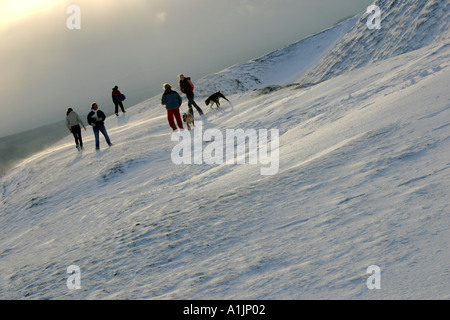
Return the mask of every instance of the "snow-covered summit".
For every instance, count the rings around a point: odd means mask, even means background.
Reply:
[[[298,82],[316,83],[364,66],[368,64],[373,63],[437,43],[443,46],[448,45],[450,40],[450,12],[449,1],[445,0],[380,0],[373,2],[380,8],[381,18],[381,29],[368,30],[367,21],[372,13],[366,13],[362,15],[352,28],[328,54],[324,57],[305,75]]]
[[[339,41],[354,25],[358,18],[351,18],[333,27],[272,52],[252,60],[236,64],[222,71],[201,78],[197,83],[197,93],[204,96],[219,90],[225,94],[233,94],[272,85],[284,85],[296,82],[307,70],[311,68],[336,45]]]
[[[247,62],[239,63],[217,73],[204,77],[198,81],[198,94],[203,95],[220,90],[227,94],[232,94],[271,85],[285,85],[293,83],[308,84],[313,84],[364,66],[379,61],[433,44],[448,45],[450,38],[450,15],[449,1],[443,0],[379,0],[372,3],[379,7],[381,12],[381,29],[368,30],[367,21],[371,13],[360,14],[324,31],[260,57]]]

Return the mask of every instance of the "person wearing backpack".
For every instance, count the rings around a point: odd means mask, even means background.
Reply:
[[[178,77],[180,78],[179,83],[181,92],[183,92],[186,96],[188,100],[189,113],[193,116],[193,110],[192,106],[194,106],[201,116],[203,113],[202,109],[198,106],[194,100],[194,86],[190,78],[191,77],[186,77],[182,74],[181,73]]]
[[[120,106],[121,109],[124,114],[126,112],[123,105],[122,101],[124,100],[124,95],[118,90],[118,86],[115,86],[112,90],[112,99],[115,106],[115,113],[117,117],[118,115],[118,107]]]
[[[81,134],[81,130],[80,123],[83,127],[85,131],[87,129],[86,128],[83,122],[78,115],[72,108],[68,108],[66,115],[66,123],[69,130],[73,135],[75,140],[76,146],[76,147],[79,151],[84,150],[82,138]]]

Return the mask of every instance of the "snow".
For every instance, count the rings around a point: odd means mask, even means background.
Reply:
[[[326,80],[350,70],[354,70],[391,57],[434,44],[447,44],[450,40],[449,26],[450,22],[449,1],[419,0],[405,1],[377,0],[373,2],[381,9],[381,30],[368,30],[366,24],[369,14],[361,15],[352,28],[330,52],[306,74],[301,77],[300,82],[315,83]]]
[[[128,109],[126,114],[106,119],[106,127],[114,145],[109,149],[101,135],[101,151],[95,152],[92,130],[82,132],[86,148],[81,154],[76,150],[71,136],[26,160],[1,178],[0,299],[357,299],[450,299],[447,277],[450,273],[449,236],[450,133],[449,46],[444,36],[401,53],[370,60],[361,68],[338,73],[314,85],[304,86],[295,81],[312,69],[312,75],[324,75],[329,69],[322,62],[322,69],[314,66],[318,58],[298,62],[299,55],[321,48],[319,59],[333,53],[330,38],[336,46],[348,40],[351,24],[365,23],[360,16],[296,44],[197,81],[198,103],[217,88],[213,82],[220,78],[229,80],[220,83],[231,104],[224,101],[220,110],[204,107],[203,129],[278,129],[280,134],[280,167],[277,174],[265,177],[260,174],[261,165],[174,165],[171,159],[171,151],[175,147],[159,95]],[[368,290],[366,268],[375,264],[381,268],[381,290]],[[68,290],[66,269],[72,265],[80,266],[81,290]],[[364,52],[356,51],[343,59],[347,62],[366,57]],[[398,11],[414,2],[418,7],[425,2],[420,0],[399,4],[391,10]],[[240,90],[233,79],[242,79]],[[182,111],[187,111],[185,98]]]
[[[311,68],[322,58],[331,51],[347,32],[351,30],[359,17],[354,17],[324,31],[265,55],[250,61],[239,63],[217,73],[205,77],[199,80],[197,94],[208,96],[211,92],[220,91],[227,95],[273,85],[285,85],[294,83]]]

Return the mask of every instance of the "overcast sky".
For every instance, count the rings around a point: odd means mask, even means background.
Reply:
[[[114,108],[110,96],[112,87],[116,84],[127,97],[125,108],[161,93],[162,83],[167,82],[176,85],[178,80],[177,75],[182,72],[196,80],[208,74],[220,71],[236,63],[253,59],[330,27],[342,19],[365,11],[371,0],[100,0],[0,0],[0,35],[2,42],[0,53],[1,76],[0,81],[0,136],[6,136],[65,119],[66,108],[71,107],[80,114],[87,114],[93,101],[98,102],[100,109],[110,113]],[[72,19],[74,12],[66,13],[69,5],[76,5],[80,10],[80,29],[69,30],[67,21],[78,22]]]

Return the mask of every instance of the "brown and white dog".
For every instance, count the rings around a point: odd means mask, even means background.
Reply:
[[[218,91],[209,97],[205,100],[205,104],[208,105],[211,103],[211,106],[210,106],[212,109],[214,102],[218,108],[219,106],[220,108],[220,104],[219,99],[222,98],[230,102],[220,91]]]
[[[184,113],[182,117],[184,122],[186,123],[188,130],[191,130],[194,126],[195,128],[194,120],[194,116],[189,113]],[[190,126],[191,124],[192,126],[192,127]]]

